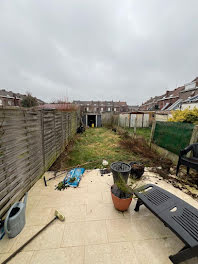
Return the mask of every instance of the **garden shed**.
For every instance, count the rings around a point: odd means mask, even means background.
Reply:
[[[101,114],[91,113],[86,113],[85,115],[84,113],[82,120],[83,118],[83,122],[85,126],[86,126],[93,127],[91,126],[97,127],[101,127]]]

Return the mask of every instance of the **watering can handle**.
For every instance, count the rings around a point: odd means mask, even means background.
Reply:
[[[26,208],[27,200],[28,193],[26,192],[23,203],[24,203],[24,204]]]
[[[14,203],[9,210],[5,219],[4,223],[4,227],[5,233],[9,234],[10,232],[8,229],[8,221],[10,214],[12,210],[15,205]]]

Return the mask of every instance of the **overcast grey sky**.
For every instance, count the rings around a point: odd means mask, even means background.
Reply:
[[[173,89],[177,86],[190,81],[198,75],[198,0],[192,0],[96,0],[0,0],[0,88],[24,93],[29,90],[33,95],[46,101],[50,101],[61,98],[69,97],[69,100],[125,100],[130,104],[140,104],[149,97],[162,94],[168,89]]]

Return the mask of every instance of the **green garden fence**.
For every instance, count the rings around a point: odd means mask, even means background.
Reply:
[[[189,145],[192,134],[192,133],[194,126],[193,124],[174,122],[157,122],[156,125],[153,140],[153,142],[159,146],[164,148],[178,155],[180,150],[184,148]]]

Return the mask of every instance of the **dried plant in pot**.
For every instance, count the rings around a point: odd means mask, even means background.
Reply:
[[[120,211],[124,211],[128,210],[129,207],[131,203],[133,195],[133,189],[125,183],[124,178],[123,180],[121,175],[120,174],[120,179],[113,185],[111,187],[111,192],[112,200],[116,209]]]
[[[131,170],[131,176],[134,178],[139,179],[144,173],[144,168],[145,168],[143,163],[139,162],[130,162]]]

